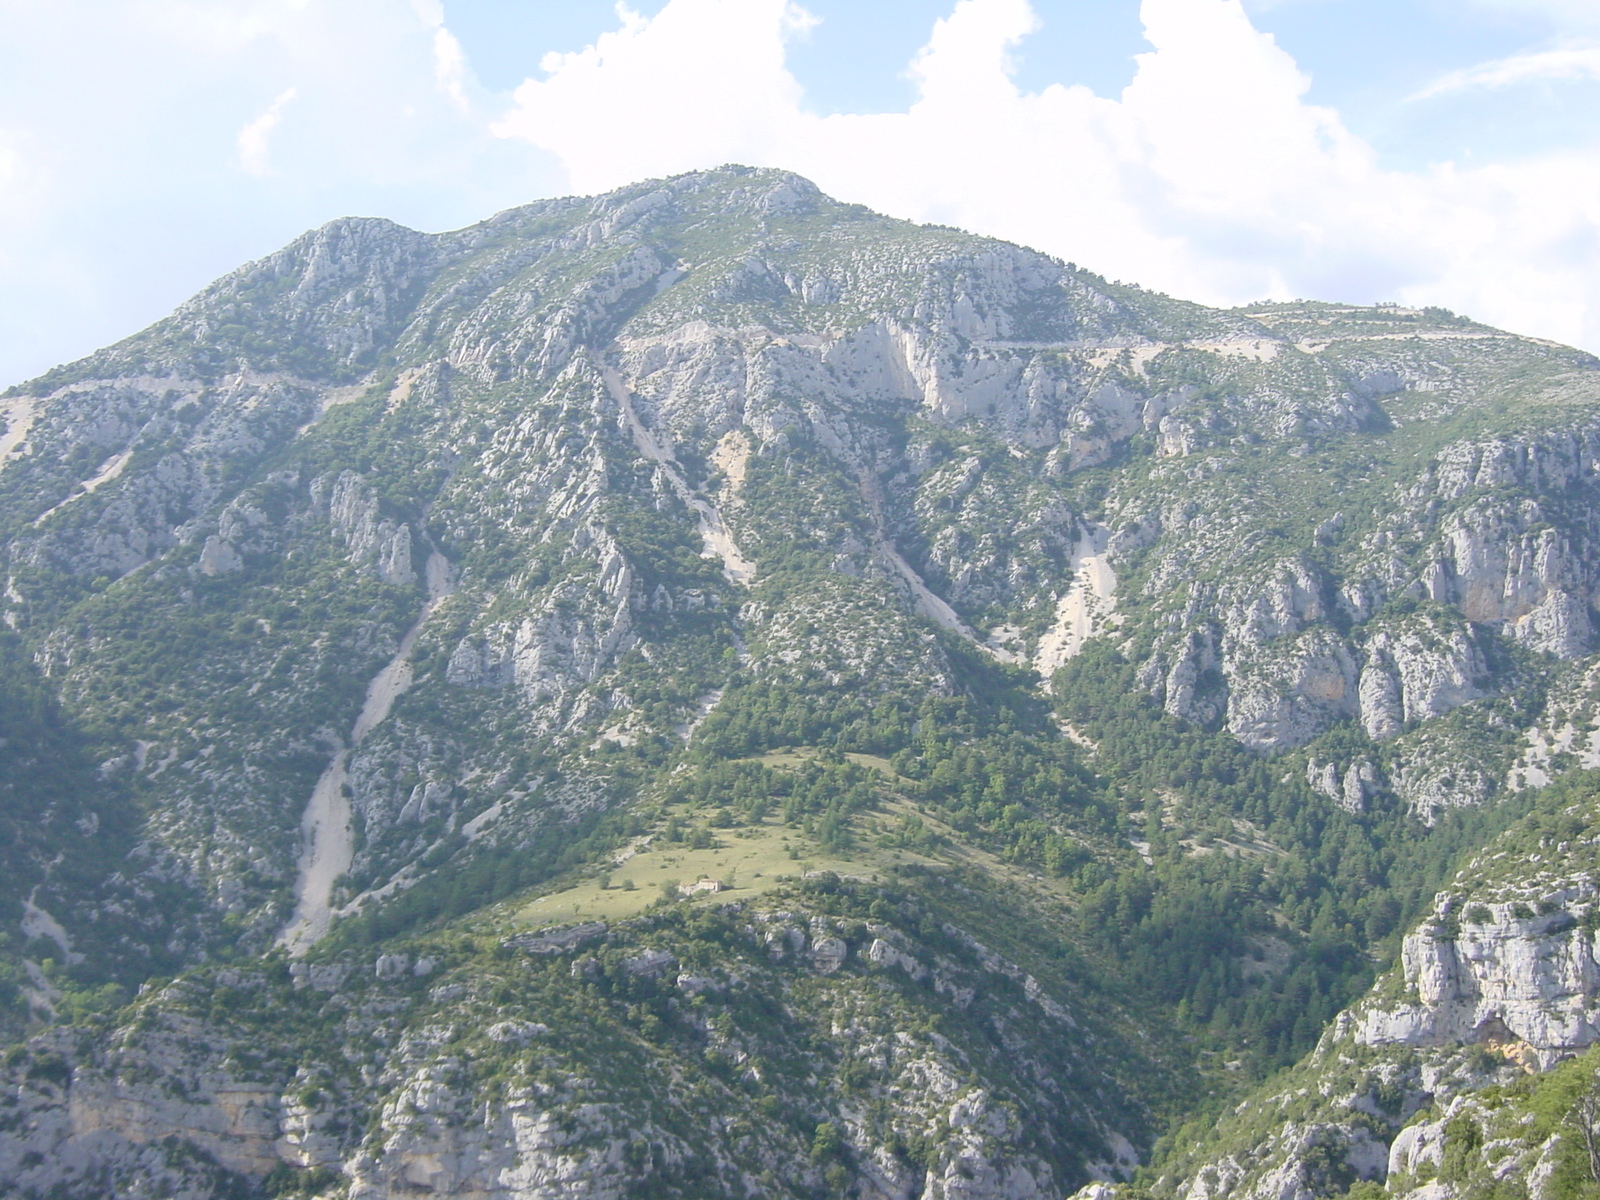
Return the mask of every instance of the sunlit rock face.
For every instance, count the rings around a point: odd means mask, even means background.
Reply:
[[[1596,932],[1589,914],[1596,898],[1593,881],[1577,878],[1537,899],[1542,915],[1524,900],[1489,903],[1443,896],[1434,921],[1406,937],[1401,959],[1406,998],[1392,1007],[1375,1004],[1352,1015],[1354,1035],[1362,1044],[1432,1046],[1490,1040],[1526,1043],[1528,1060],[1545,1068],[1600,1039],[1600,968],[1596,962]]]

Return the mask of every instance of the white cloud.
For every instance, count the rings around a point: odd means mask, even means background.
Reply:
[[[651,20],[619,5],[623,25],[581,52],[548,54],[542,63],[549,79],[524,83],[516,92],[516,109],[496,127],[504,135],[519,136],[555,152],[567,167],[572,186],[581,191],[602,190],[641,176],[666,174],[715,162],[762,159],[773,141],[791,138],[800,122],[801,89],[784,67],[784,40],[807,26],[811,19],[787,0],[673,0]],[[595,135],[610,139],[606,146],[593,143]]]
[[[261,114],[241,128],[236,138],[239,162],[242,169],[253,176],[263,177],[271,173],[269,138],[280,122],[283,111],[297,96],[297,88],[290,87],[279,94]]]
[[[1600,156],[1589,150],[1544,155],[1509,166],[1392,171],[1328,109],[1306,103],[1307,80],[1274,40],[1253,27],[1238,0],[1143,0],[1141,14],[1151,46],[1122,97],[1108,101],[1078,86],[1022,93],[1008,74],[1008,54],[1037,21],[1027,0],[958,0],[912,66],[919,98],[903,113],[819,117],[804,111],[801,89],[784,65],[785,44],[805,18],[786,0],[671,0],[653,20],[633,14],[585,51],[546,58],[546,78],[525,82],[496,131],[554,152],[576,190],[593,192],[645,177],[733,161],[794,168],[834,194],[905,217],[946,222],[1030,244],[1118,277],[1215,304],[1295,296],[1445,304],[1510,327],[1600,349]]]
[[[1515,55],[1449,73],[1412,96],[1413,101],[1448,93],[1474,88],[1493,88],[1528,82],[1600,78],[1600,46],[1573,46],[1546,51]]]
[[[473,107],[468,95],[471,74],[464,48],[452,32],[446,27],[444,9],[441,0],[412,0],[412,9],[423,24],[433,30],[432,46],[435,88],[464,116],[471,114]]]
[[[445,14],[442,0],[411,0],[412,9],[423,23],[430,27],[439,27],[445,23]]]
[[[466,57],[461,44],[449,30],[441,25],[433,34],[433,49],[436,86],[442,95],[448,98],[461,114],[469,115],[473,109],[467,94],[467,86],[469,75]]]

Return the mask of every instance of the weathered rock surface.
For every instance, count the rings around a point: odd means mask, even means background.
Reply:
[[[1600,969],[1596,963],[1595,928],[1584,920],[1596,898],[1592,881],[1578,880],[1535,901],[1545,916],[1525,901],[1487,903],[1475,898],[1464,912],[1454,912],[1458,897],[1442,897],[1432,923],[1406,937],[1401,966],[1407,996],[1416,998],[1388,1007],[1376,1004],[1352,1014],[1354,1036],[1364,1044],[1436,1045],[1480,1041],[1492,1036],[1527,1044],[1531,1060],[1544,1068],[1599,1039]]]
[[[1270,753],[1354,720],[1380,744],[1523,685],[1489,664],[1501,642],[1568,659],[1588,654],[1600,552],[1584,491],[1600,440],[1582,404],[1526,408],[1544,416],[1493,436],[1442,437],[1403,461],[1382,440],[1443,407],[1466,411],[1501,387],[1562,399],[1593,382],[1586,358],[1458,321],[1433,329],[1415,315],[1274,305],[1223,314],[1120,287],[1021,248],[846,211],[789,175],[729,169],[513,210],[467,230],[432,237],[373,220],[338,221],[219,281],[149,332],[34,382],[13,405],[29,422],[0,474],[7,528],[4,617],[80,712],[114,711],[121,671],[140,670],[172,718],[109,720],[118,755],[146,747],[129,780],[148,797],[155,846],[184,864],[205,896],[270,938],[292,876],[300,816],[279,797],[312,790],[301,766],[349,723],[332,678],[373,678],[414,614],[428,537],[458,564],[461,586],[422,632],[415,700],[351,767],[364,838],[351,894],[377,892],[476,815],[505,802],[485,845],[560,822],[531,778],[455,730],[531,730],[543,753],[562,755],[610,725],[632,740],[693,722],[688,702],[647,722],[630,698],[640,661],[675,676],[678,631],[703,626],[758,676],[815,670],[832,685],[949,693],[952,668],[921,636],[926,619],[1020,661],[1058,662],[1110,631],[1140,648],[1139,680],[1167,711]],[[204,585],[238,594],[240,645],[217,646],[180,690],[131,665],[149,631],[82,639],[69,600],[98,581],[172,625]],[[1359,789],[1368,804],[1390,787],[1420,814],[1484,799],[1504,778],[1494,763],[1473,774],[1406,751]],[[776,607],[743,594],[769,564],[801,551],[831,563],[835,587]],[[722,572],[673,568],[614,519],[619,501],[696,536]],[[1060,627],[1088,546],[1097,588],[1116,588],[1117,623],[1083,612],[1070,639]],[[1331,462],[1357,438],[1377,503],[1358,511],[1340,499]],[[675,240],[704,220],[727,225],[715,251],[685,260]],[[1109,472],[1092,516],[1075,480],[1091,467]],[[417,785],[449,781],[451,804],[411,803]],[[574,767],[586,798],[572,809],[606,802],[596,773]],[[788,223],[784,235],[751,234],[739,214]],[[289,620],[268,611],[308,590],[316,602]],[[691,696],[726,686],[701,660]],[[779,483],[809,497],[774,507]]]

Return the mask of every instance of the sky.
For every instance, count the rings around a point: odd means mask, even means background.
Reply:
[[[426,231],[460,227],[517,204],[735,161],[797,170],[842,200],[1022,242],[1109,276],[1214,305],[1297,298],[1441,305],[1505,328],[1600,351],[1600,0],[633,0],[0,0],[0,388],[144,328],[214,278],[340,215],[383,216]]]

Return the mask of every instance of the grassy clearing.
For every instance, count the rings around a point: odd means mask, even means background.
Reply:
[[[734,761],[753,761],[769,767],[792,769],[816,760],[818,752],[814,747],[800,747],[770,752],[751,759]],[[878,755],[850,752],[846,752],[843,757],[859,766],[876,771],[885,776],[891,783],[902,779],[895,770],[889,759]]]
[[[890,791],[873,811],[857,815],[852,822],[853,844],[849,849],[827,849],[797,827],[773,815],[759,824],[716,830],[716,845],[701,849],[663,840],[660,830],[639,839],[600,870],[566,878],[556,889],[512,909],[515,924],[536,928],[591,920],[616,921],[638,915],[663,895],[663,884],[687,885],[706,878],[721,882],[722,891],[691,894],[690,903],[721,904],[751,899],[809,872],[827,871],[873,881],[883,880],[902,864],[975,868],[1020,888],[1043,892],[1056,901],[1076,899],[1067,885],[1004,862],[991,853],[968,844],[967,839],[904,796]],[[917,850],[885,846],[879,841],[896,830],[907,816],[916,816],[941,843]],[[812,747],[770,752],[752,760],[772,768],[793,769],[811,761],[818,752]],[[902,780],[886,757],[849,752],[847,759],[882,775],[889,789]]]
[[[810,872],[831,871],[843,876],[875,881],[884,881],[896,866],[915,863],[926,866],[957,865],[975,868],[1023,889],[1044,892],[1057,901],[1075,899],[1067,885],[1025,872],[981,850],[955,842],[926,853],[876,845],[878,836],[895,826],[904,815],[918,814],[934,832],[949,836],[954,832],[902,800],[886,803],[877,813],[856,819],[857,845],[847,850],[824,850],[804,833],[773,818],[759,826],[718,831],[718,845],[700,850],[645,837],[622,854],[603,879],[593,875],[569,881],[565,887],[539,897],[515,910],[514,922],[535,928],[593,920],[612,922],[638,915],[661,896],[666,882],[682,885],[713,878],[724,885],[720,892],[695,893],[687,899],[692,903],[721,904],[751,899]]]
[[[662,894],[663,883],[688,884],[705,877],[721,881],[723,892],[696,894],[696,902],[722,903],[752,898],[808,871],[826,871],[878,880],[891,862],[926,861],[920,856],[900,851],[886,851],[866,844],[847,851],[824,851],[803,833],[773,818],[761,825],[718,831],[718,845],[703,849],[645,839],[627,851],[609,872],[608,886],[602,889],[600,878],[590,877],[528,903],[517,915],[517,920],[534,927],[585,920],[619,920],[641,912]]]

